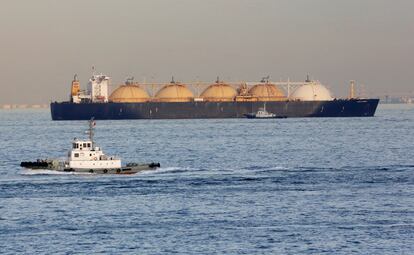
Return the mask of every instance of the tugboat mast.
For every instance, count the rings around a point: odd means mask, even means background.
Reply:
[[[94,135],[94,130],[96,123],[94,120],[93,116],[89,121],[89,131],[88,129],[89,138],[92,144],[92,149],[94,149],[95,148],[93,139]]]

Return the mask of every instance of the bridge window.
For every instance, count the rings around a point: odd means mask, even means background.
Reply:
[[[83,143],[83,147],[87,147],[86,143]]]
[[[75,157],[79,157],[79,153],[75,153],[74,156]]]

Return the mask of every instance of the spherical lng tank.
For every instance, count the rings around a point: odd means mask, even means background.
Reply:
[[[200,97],[201,97],[206,101],[233,101],[236,96],[237,96],[237,92],[236,89],[231,86],[227,84],[223,83],[219,82],[221,83],[216,83],[209,86],[203,91]]]
[[[109,98],[109,101],[116,102],[145,102],[149,101],[150,98],[147,92],[142,88],[138,85],[128,84],[127,85],[123,85],[119,86],[116,90],[113,91]]]
[[[260,101],[278,101],[286,99],[286,98],[282,90],[275,85],[270,83],[266,83],[262,84],[257,84],[250,88],[249,92],[248,92],[251,96],[255,97]]]
[[[156,93],[155,98],[155,100],[162,102],[188,102],[193,100],[194,96],[192,92],[188,89],[186,85],[177,83],[172,83],[166,85]]]
[[[292,94],[291,98],[298,100],[305,101],[329,101],[333,100],[333,99],[330,92],[326,87],[319,83],[311,82],[313,83],[308,83],[297,88]]]

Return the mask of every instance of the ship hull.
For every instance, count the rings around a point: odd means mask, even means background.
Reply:
[[[155,102],[133,103],[86,103],[54,102],[50,104],[52,120],[88,120],[93,117],[98,120],[127,119],[179,119],[212,118],[244,118],[246,114],[257,111],[264,106],[264,102]],[[352,99],[350,100],[316,101],[282,101],[266,102],[266,110],[279,116],[285,116],[289,118],[296,117],[365,117],[374,116],[377,107],[380,99]]]

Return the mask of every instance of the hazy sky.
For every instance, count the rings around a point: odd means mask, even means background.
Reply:
[[[369,93],[414,92],[414,1],[410,0],[200,0],[72,0],[68,1],[46,0],[1,0],[0,17],[0,63],[1,85],[0,103],[40,103],[66,99],[74,72],[78,74],[84,87],[91,73],[91,66],[113,78],[113,84],[118,84],[128,76],[134,76],[139,80],[145,77],[149,80],[169,81],[173,74],[177,80],[189,81],[197,79],[214,81],[217,75],[226,80],[257,80],[268,74],[275,80],[290,78],[294,80],[304,80],[307,73],[330,87],[336,96],[344,95],[348,89],[348,80],[354,79],[365,85]]]

